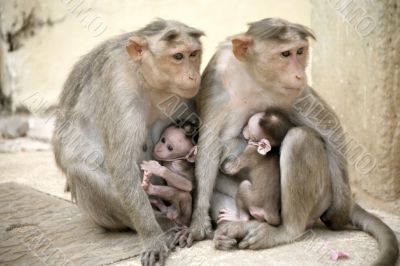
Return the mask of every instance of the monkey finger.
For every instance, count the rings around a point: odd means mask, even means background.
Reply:
[[[223,215],[219,215],[217,220],[217,224],[222,224],[224,222],[229,221],[229,216]]]
[[[187,245],[187,235],[182,235],[179,239],[179,247],[182,248],[186,247]]]
[[[181,233],[177,233],[176,235],[175,233],[172,244],[174,247],[179,246],[180,246],[180,242],[182,237],[183,237],[183,234]]]
[[[141,260],[141,264],[144,266],[148,266],[149,261],[148,258],[149,254],[146,250],[146,252],[144,252],[141,254],[141,258],[140,258]]]
[[[215,248],[222,250],[227,250],[231,249],[237,244],[237,240],[224,235],[219,235],[215,237],[214,242]]]
[[[149,265],[150,265],[152,266],[156,264],[155,252],[150,252],[149,257]]]
[[[260,248],[259,245],[260,240],[260,235],[255,231],[249,231],[247,235],[242,239],[238,245],[239,249],[256,249]]]
[[[190,248],[193,244],[194,241],[193,234],[190,232],[189,231],[186,242],[186,247]]]
[[[222,208],[221,210],[220,208],[219,214],[221,214],[229,212],[229,209],[227,208]]]
[[[238,245],[238,248],[241,249],[248,249],[251,244],[253,244],[253,242],[252,238],[247,237],[244,239],[242,239]]]
[[[188,245],[187,241],[190,234],[190,230],[187,228],[185,228],[182,232],[180,236],[179,235],[178,243],[177,243],[181,249],[182,248],[187,247]]]
[[[159,257],[159,264],[160,266],[164,266],[165,264],[166,259],[167,255],[168,254],[161,253]]]

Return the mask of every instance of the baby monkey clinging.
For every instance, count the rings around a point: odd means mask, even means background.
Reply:
[[[189,225],[192,212],[192,197],[191,192],[193,188],[194,176],[194,163],[197,152],[197,147],[195,144],[195,126],[189,123],[185,123],[181,126],[171,125],[165,129],[154,148],[153,155],[158,161],[153,160],[149,161],[142,161],[141,168],[144,172],[142,186],[149,196],[151,196],[150,201],[153,206],[160,210],[161,213],[178,224],[185,225]],[[152,183],[150,178],[153,175],[160,177],[165,181],[166,185],[157,185]]]
[[[245,180],[241,182],[236,195],[236,201],[238,212],[237,214],[229,209],[222,209],[217,222],[237,220],[247,221],[252,217],[259,221],[265,221],[272,225],[279,225],[281,222],[279,211],[280,211],[280,182],[279,149],[281,144],[288,131],[293,125],[290,121],[287,115],[281,108],[273,108],[269,108],[264,112],[254,114],[249,120],[242,132],[243,136],[248,142],[244,151],[235,159],[227,162],[223,165],[223,171],[227,174],[232,175],[246,173]]]

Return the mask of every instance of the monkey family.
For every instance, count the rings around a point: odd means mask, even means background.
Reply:
[[[213,237],[216,249],[263,249],[292,242],[317,220],[321,219],[328,228],[339,230],[351,224],[373,235],[378,241],[380,253],[372,265],[395,265],[398,255],[398,243],[393,231],[379,219],[362,208],[353,200],[349,183],[346,157],[327,137],[334,135],[336,140],[344,137],[342,128],[311,119],[294,107],[297,100],[311,95],[323,109],[320,117],[337,117],[332,110],[307,83],[306,69],[309,51],[309,40],[315,38],[310,28],[278,18],[267,18],[249,24],[247,31],[228,38],[219,47],[201,75],[200,70],[202,47],[200,40],[202,31],[179,22],[159,19],[138,30],[117,36],[102,43],[77,62],[67,79],[60,97],[53,142],[56,164],[66,176],[72,197],[84,212],[99,226],[114,230],[130,228],[136,231],[142,240],[144,248],[141,258],[142,265],[164,264],[169,253],[176,245],[190,247],[194,242]],[[271,131],[266,127],[261,132],[253,130],[254,115],[274,106],[282,110],[291,121],[281,145],[279,157],[271,154],[260,159],[255,151],[259,148],[265,152],[266,141],[258,142],[267,135],[279,133],[278,126]],[[197,113],[200,121],[197,154],[185,139],[180,128],[171,128],[164,132],[175,141],[185,143],[181,148],[169,150],[166,138],[160,137],[171,121],[184,120]],[[260,175],[256,170],[263,168],[272,174],[265,178],[271,185],[258,186],[244,181],[260,182]],[[179,226],[153,211],[152,205],[175,221],[190,227]],[[225,219],[226,209],[231,213],[239,213],[239,219]],[[173,98],[175,103],[161,108],[159,104]],[[212,222],[224,218],[213,233]],[[241,169],[235,176],[229,173],[234,167]],[[87,161],[93,152],[102,156]],[[245,160],[247,156],[256,158],[250,162]],[[275,181],[279,175],[281,181],[279,187]],[[192,166],[190,160],[195,160],[194,175]],[[155,175],[162,177],[156,184]],[[184,111],[175,106],[187,106]],[[276,203],[280,194],[280,208]],[[249,196],[255,188],[254,198]],[[143,169],[146,173],[142,184]],[[252,143],[242,137],[243,133]],[[164,180],[168,186],[162,186]],[[246,215],[256,219],[247,219]]]
[[[240,184],[236,197],[239,214],[234,214],[230,209],[222,209],[218,222],[233,220],[249,220],[250,216],[260,221],[265,221],[272,225],[279,225],[280,192],[279,160],[278,149],[291,124],[289,120],[282,110],[269,108],[266,112],[254,114],[243,130],[243,137],[249,141],[245,151],[233,162],[226,163],[223,167],[225,173],[232,175],[237,174],[242,168],[249,168],[249,177]],[[162,161],[163,165],[156,161],[142,161],[141,168],[144,172],[142,186],[149,196],[156,196],[149,200],[159,211],[170,219],[181,225],[189,225],[192,209],[192,200],[191,193],[194,180],[194,165],[197,149],[190,134],[194,130],[189,123],[182,128],[173,125],[166,128],[154,148],[153,155],[157,160]],[[153,185],[149,179],[154,173],[166,181],[168,186]],[[275,153],[266,155],[271,150],[271,146],[275,149]],[[173,204],[166,206],[163,200]],[[264,144],[268,147],[260,147]]]

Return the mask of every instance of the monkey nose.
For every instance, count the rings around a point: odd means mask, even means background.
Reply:
[[[303,79],[303,77],[299,75],[296,75],[296,79],[301,80]]]
[[[190,81],[191,80],[194,80],[194,77],[193,76],[189,76]]]

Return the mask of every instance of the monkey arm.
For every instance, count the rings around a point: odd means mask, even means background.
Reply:
[[[128,102],[126,98],[117,100],[111,101],[110,105],[115,104],[115,106],[109,106],[110,111],[105,114],[107,120],[113,124],[104,128],[107,138],[107,158],[106,163],[111,175],[112,181],[119,195],[121,202],[131,221],[132,225],[144,241],[149,243],[157,237],[162,236],[162,231],[156,220],[150,203],[147,195],[141,186],[141,171],[138,165],[142,159],[142,151],[139,147],[145,142],[147,135],[147,131],[144,111],[140,109],[140,105],[135,103],[135,98]],[[126,92],[119,92],[114,95],[126,95]],[[125,103],[118,105],[115,103]],[[120,119],[110,119],[117,117]],[[117,114],[111,111],[118,112]]]
[[[220,127],[217,122],[221,120],[214,121],[209,117],[203,117],[206,126],[201,127],[200,130],[198,145],[198,152],[196,160],[195,170],[196,190],[194,195],[194,199],[192,219],[190,230],[191,236],[188,241],[188,246],[192,245],[193,240],[201,240],[212,237],[212,229],[209,214],[210,204],[218,172],[222,147],[218,134]]]
[[[222,168],[225,173],[229,175],[234,175],[244,168],[247,167],[253,158],[251,155],[257,152],[256,147],[252,145],[247,145],[245,149],[242,153],[232,160],[229,160],[229,158],[222,163]]]
[[[187,192],[191,192],[193,188],[193,183],[184,177],[172,171],[166,167],[162,167],[162,172],[160,176],[161,177],[166,180],[168,184],[180,190],[186,191]]]
[[[223,147],[222,160],[220,161],[225,162],[223,161],[228,160],[231,158],[235,158],[239,156],[243,151],[243,150],[246,146],[246,142],[239,136],[237,137],[236,137],[223,141]]]

